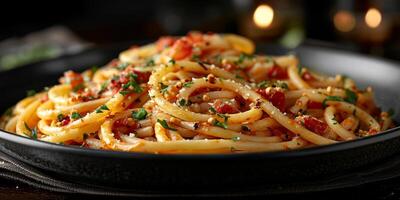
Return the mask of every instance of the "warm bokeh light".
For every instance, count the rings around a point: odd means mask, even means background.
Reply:
[[[347,11],[338,11],[334,16],[333,20],[335,28],[340,31],[343,32],[348,32],[354,29],[356,22],[355,18],[353,14]]]
[[[379,26],[382,20],[382,16],[379,10],[374,8],[370,8],[367,12],[365,16],[365,21],[368,26],[372,28],[375,28]]]
[[[253,15],[253,20],[256,25],[261,28],[266,28],[270,26],[273,20],[274,16],[274,12],[272,8],[268,5],[264,4],[263,5],[259,5],[256,9]]]

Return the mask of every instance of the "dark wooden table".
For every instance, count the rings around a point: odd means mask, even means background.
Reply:
[[[346,199],[380,199],[385,200],[400,199],[400,178],[368,184],[362,185],[357,187],[320,192],[284,195],[278,195],[268,196],[264,199],[291,199],[295,200],[304,199],[310,200],[311,199],[333,199],[337,200]],[[95,199],[99,200],[104,199],[142,199],[140,198],[124,198],[92,196],[88,195],[68,194],[58,193],[46,191],[29,186],[16,182],[4,179],[0,179],[0,200],[45,200],[50,199],[54,200],[83,199]],[[241,197],[240,199],[250,199]],[[198,198],[189,198],[193,200]]]

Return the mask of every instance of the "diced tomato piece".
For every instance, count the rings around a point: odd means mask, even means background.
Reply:
[[[268,88],[266,89],[257,89],[257,91],[256,92],[260,94],[269,101],[276,107],[281,111],[284,112],[285,108],[285,96],[284,92],[275,88]]]
[[[120,139],[120,135],[125,135],[130,133],[134,133],[137,128],[139,128],[139,124],[136,121],[132,120],[128,120],[128,118],[124,118],[126,119],[119,119],[114,122],[112,130],[115,135],[116,139]]]
[[[307,106],[307,108],[312,109],[322,109],[323,107],[322,103],[313,101],[308,101]]]
[[[64,73],[64,80],[62,82],[66,84],[70,84],[72,89],[79,85],[83,83],[84,81],[84,80],[81,74],[73,72],[74,71],[68,71]]]
[[[161,37],[156,43],[157,50],[160,51],[161,51],[167,47],[168,47],[172,46],[175,41],[175,39],[174,38],[169,36],[164,36],[166,37]]]
[[[70,122],[71,121],[69,116],[66,116],[62,119],[61,124],[63,126],[68,125]]]
[[[129,77],[125,75],[121,75],[118,82],[121,84],[125,84],[129,82],[130,77]]]
[[[241,108],[245,106],[246,106],[246,100],[241,96],[235,96],[234,100],[235,98],[235,100]]]
[[[271,79],[287,79],[288,77],[287,70],[278,66],[274,65],[276,66],[271,67],[268,71],[267,73],[267,77]]]
[[[192,45],[190,42],[184,39],[179,39],[181,40],[177,40],[173,45],[170,52],[170,56],[174,59],[176,60],[180,60],[185,58],[191,55],[192,53],[193,46]]]
[[[214,107],[217,112],[217,113],[226,114],[231,114],[239,112],[239,110],[237,108],[230,104],[226,102],[224,102],[221,100],[216,100],[214,103]]]
[[[139,84],[142,83],[147,83],[149,80],[149,78],[151,74],[151,72],[142,72],[134,70],[133,73],[137,75],[137,79],[136,79]]]
[[[310,72],[306,71],[304,73],[303,71],[302,77],[304,80],[309,81],[315,80],[315,78]]]
[[[379,132],[375,129],[370,129],[368,132],[369,135],[375,135]]]
[[[305,116],[303,117],[304,121],[304,126],[308,129],[318,134],[323,134],[328,127],[326,123],[311,116]]]

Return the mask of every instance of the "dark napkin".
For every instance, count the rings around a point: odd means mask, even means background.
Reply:
[[[116,188],[112,188],[94,185],[65,181],[50,175],[41,170],[24,163],[0,152],[0,177],[9,179],[27,184],[37,188],[55,192],[81,194],[117,196],[153,197],[166,196],[234,196],[255,195],[300,193],[315,191],[321,191],[340,188],[353,187],[358,185],[380,181],[400,176],[400,154],[367,166],[348,172],[338,175],[301,182],[278,184],[271,184],[238,190],[239,189],[226,190],[217,193],[204,191],[185,193],[181,193],[174,191],[165,192],[152,190],[123,190]]]

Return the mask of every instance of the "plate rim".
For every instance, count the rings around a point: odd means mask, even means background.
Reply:
[[[249,158],[284,158],[308,156],[319,154],[330,153],[340,151],[346,151],[350,149],[354,149],[386,141],[400,136],[400,126],[396,126],[396,127],[386,130],[378,134],[354,140],[340,142],[333,144],[319,146],[303,149],[298,149],[286,151],[260,152],[235,153],[231,154],[227,153],[223,154],[220,153],[216,154],[160,154],[136,152],[129,152],[109,150],[90,149],[83,147],[59,144],[33,139],[15,134],[4,130],[0,130],[0,140],[2,140],[36,148],[49,149],[56,151],[61,151],[74,153],[82,155],[86,155],[102,157],[109,157],[149,159],[216,159]],[[384,63],[390,67],[400,66],[400,63],[395,61],[378,57],[364,55],[362,54],[341,49],[337,49],[329,47],[323,47],[311,44],[305,44],[291,50],[294,52],[304,49],[311,49],[314,51],[321,51],[342,56],[349,56],[370,61],[378,61]],[[46,61],[35,63],[32,65],[40,65],[44,63],[59,60],[66,58],[71,58],[86,53],[98,50],[104,50],[104,47],[94,47],[77,54],[63,56]],[[15,68],[22,71],[27,66]],[[120,45],[112,45],[114,48]],[[2,73],[6,73],[10,71],[0,72]],[[261,44],[264,46],[269,44]],[[16,70],[12,70],[9,72],[13,72]],[[400,68],[396,69],[400,71]]]

